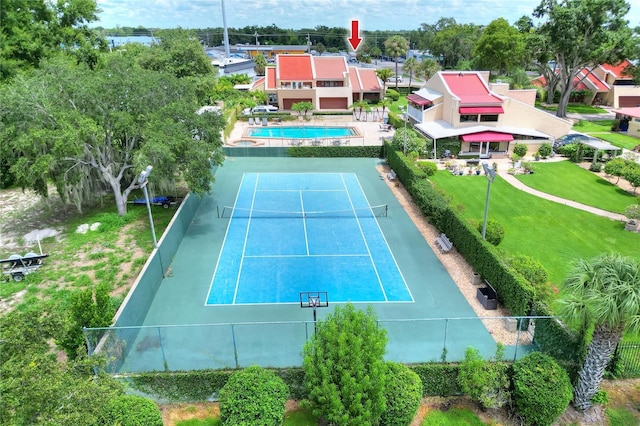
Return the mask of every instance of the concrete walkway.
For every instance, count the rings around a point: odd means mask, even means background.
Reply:
[[[499,171],[498,174],[500,176],[507,182],[518,189],[539,197],[561,204],[565,205],[614,220],[622,221],[626,221],[627,219],[624,215],[589,206],[573,201],[565,199],[539,191],[525,185],[509,173]]]

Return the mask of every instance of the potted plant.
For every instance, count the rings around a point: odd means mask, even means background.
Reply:
[[[625,230],[636,232],[640,232],[640,204],[633,204],[635,205],[630,205],[625,209],[624,214],[628,220],[625,226]]]

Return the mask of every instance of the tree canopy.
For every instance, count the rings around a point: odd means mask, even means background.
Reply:
[[[47,182],[52,181],[63,199],[74,203],[78,209],[97,194],[105,190],[113,194],[119,215],[125,214],[127,198],[133,190],[140,187],[136,178],[148,163],[155,168],[150,181],[157,189],[172,188],[177,176],[185,181],[189,189],[197,193],[206,193],[210,188],[211,166],[222,162],[220,129],[222,125],[221,117],[216,113],[195,114],[200,105],[192,80],[176,78],[171,72],[144,69],[136,63],[136,56],[132,55],[109,54],[94,71],[83,64],[71,63],[62,57],[45,63],[31,75],[17,77],[0,95],[0,139],[10,147],[17,159],[10,169],[20,187],[32,189],[47,197]]]
[[[556,63],[561,95],[556,114],[559,117],[566,117],[566,109],[574,84],[574,80],[580,70],[586,67],[592,68],[603,63],[615,64],[629,55],[633,44],[632,32],[624,18],[629,10],[629,4],[623,0],[544,0],[535,8],[534,17],[547,19],[538,29],[538,33],[544,40],[539,42],[552,56]]]
[[[518,30],[510,25],[504,18],[500,18],[491,22],[483,31],[475,46],[474,54],[476,63],[480,69],[496,70],[499,74],[503,74],[514,69],[518,65],[520,64],[524,49],[524,42],[523,38]]]

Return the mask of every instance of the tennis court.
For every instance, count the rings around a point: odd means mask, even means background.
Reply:
[[[413,300],[377,221],[387,219],[387,205],[377,206],[370,205],[355,173],[245,173],[242,179],[234,206],[225,206],[219,214],[223,218],[229,217],[224,243],[216,268],[206,304],[299,303],[300,293],[321,290],[330,293],[332,302],[412,302]]]
[[[316,309],[320,320],[338,304],[352,301],[360,310],[373,305],[380,325],[388,332],[387,359],[407,363],[440,360],[445,352],[447,360],[463,360],[466,347],[473,346],[488,358],[495,353],[496,345],[490,331],[485,327],[391,191],[377,169],[381,159],[256,158],[230,157],[215,171],[213,189],[199,201],[188,222],[181,222],[180,239],[161,238],[161,246],[175,245],[175,253],[159,261],[166,275],[160,277],[160,268],[149,269],[144,275],[144,283],[123,306],[118,325],[106,352],[113,355],[113,372],[231,368],[254,365],[281,367],[302,365],[301,350],[313,331],[314,311],[301,305],[300,292],[324,292],[328,306]]]

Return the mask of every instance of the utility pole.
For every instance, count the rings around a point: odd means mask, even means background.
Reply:
[[[259,45],[259,41],[258,40],[259,35],[256,30],[254,34],[256,40],[255,44],[257,45],[255,46]]]

